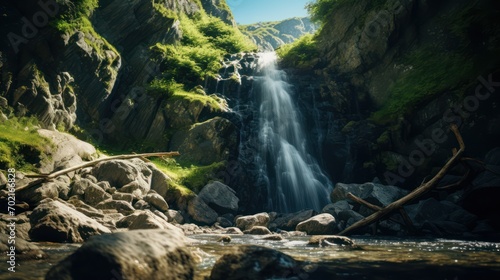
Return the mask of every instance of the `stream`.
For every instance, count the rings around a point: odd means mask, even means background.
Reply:
[[[322,248],[306,246],[309,237],[291,237],[281,241],[267,241],[251,235],[233,236],[230,244],[223,244],[216,242],[220,235],[194,235],[189,237],[195,240],[190,246],[193,252],[202,259],[197,265],[196,279],[200,280],[209,275],[212,268],[218,258],[224,254],[230,252],[234,246],[246,244],[259,245],[276,249],[293,257],[297,260],[309,263],[309,270],[312,275],[303,274],[300,279],[442,279],[456,280],[465,279],[500,279],[500,243],[480,241],[452,240],[444,239],[401,239],[389,237],[353,237],[359,249],[346,249],[342,247],[330,247]],[[76,250],[79,246],[74,244],[59,244],[37,243],[49,256],[48,260],[20,261],[20,265],[15,275],[7,274],[2,270],[0,279],[43,279],[48,270],[59,261]]]

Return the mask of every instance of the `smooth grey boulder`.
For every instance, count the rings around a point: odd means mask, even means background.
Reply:
[[[249,229],[244,231],[244,234],[257,235],[267,235],[271,234],[271,232],[268,228],[261,226],[255,226]]]
[[[97,236],[87,241],[72,254],[51,268],[44,279],[51,280],[73,279],[78,280],[102,280],[117,279],[140,280],[148,279],[169,280],[194,279],[195,261],[186,244],[186,239],[182,232],[169,229],[167,230],[137,230]]]
[[[209,279],[214,280],[259,279],[299,279],[300,268],[297,262],[291,257],[276,250],[268,248],[253,245],[251,246],[240,246],[235,248],[233,252],[223,255],[215,264],[213,268]]]
[[[335,218],[331,214],[326,213],[317,215],[307,220],[302,222],[297,225],[296,230],[305,232],[309,235],[326,235],[335,233],[337,230],[337,226]]]
[[[157,193],[150,193],[145,196],[144,196],[143,200],[149,204],[150,205],[163,212],[164,212],[168,211],[169,207],[169,206],[163,197]]]
[[[312,210],[302,210],[304,211],[299,211],[295,213],[283,214],[279,214],[273,222],[277,228],[284,230],[295,230],[296,227],[299,223],[304,221],[312,217],[317,214],[316,211]]]
[[[145,210],[135,217],[135,218],[132,222],[128,227],[129,230],[146,229],[165,229],[176,230],[181,231],[181,230],[170,224],[166,221],[148,210]]]
[[[198,223],[206,225],[211,225],[217,221],[218,215],[215,211],[208,206],[202,199],[197,196],[188,202],[187,211],[191,218]]]
[[[96,205],[95,208],[100,209],[108,209],[115,210],[124,215],[128,215],[134,212],[135,210],[130,203],[120,200],[116,200],[108,199],[110,200],[103,201]]]
[[[93,168],[92,173],[99,181],[108,181],[111,185],[119,190],[123,187],[129,185],[133,182],[136,183],[135,187],[141,190],[144,195],[150,190],[150,187],[152,172],[145,163],[139,160],[112,160],[99,163]],[[129,192],[131,191],[120,190],[123,192]]]
[[[268,224],[270,219],[268,213],[257,213],[259,214],[238,217],[235,222],[237,227],[243,231],[249,229],[250,229],[255,226],[260,226],[267,227]]]
[[[208,206],[215,210],[218,214],[222,215],[228,213],[234,213],[238,210],[238,206],[239,200],[236,196],[236,192],[228,186],[218,181],[214,181],[204,186],[198,195]]]
[[[30,220],[32,227],[29,232],[31,240],[36,241],[63,242],[82,242],[92,236],[110,232],[110,230],[87,216],[79,212],[67,204],[57,200],[45,199],[33,211],[30,216]]]

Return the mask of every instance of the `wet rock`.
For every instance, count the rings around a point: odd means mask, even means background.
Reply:
[[[139,214],[130,225],[128,228],[129,230],[142,229],[167,229],[175,231],[175,230],[180,231],[182,230],[180,230],[163,219],[160,218],[156,215],[150,211],[146,210]]]
[[[31,240],[38,241],[61,242],[82,242],[92,236],[104,233],[110,233],[110,230],[92,219],[70,207],[69,205],[57,200],[45,199],[33,211],[30,216],[30,220],[32,227],[29,233]]]
[[[201,229],[198,225],[192,224],[184,224],[180,225],[175,225],[179,228],[187,235],[199,234],[204,233],[203,229]]]
[[[317,235],[311,237],[307,245],[320,246],[322,247],[327,246],[341,245],[348,246],[353,246],[354,242],[349,238],[344,236],[328,235]]]
[[[297,231],[301,231],[305,232],[310,235],[320,235],[331,234],[337,231],[337,227],[335,218],[330,214],[326,213],[324,214],[320,214],[298,224],[296,228]]]
[[[281,229],[282,230],[295,230],[296,227],[299,223],[304,221],[314,216],[317,213],[313,210],[303,210],[305,211],[300,211],[295,213],[287,214],[279,214],[273,223],[275,223],[277,228]]]
[[[214,280],[258,279],[298,279],[297,270],[298,264],[292,257],[275,250],[263,247],[255,246],[241,246],[235,248],[233,252],[223,255],[215,264],[213,268],[209,279]]]
[[[358,184],[349,184],[337,183],[330,197],[332,202],[334,203],[338,201],[345,200],[347,199],[347,195],[349,192],[369,202],[378,206],[385,206],[393,202],[407,194],[407,191],[401,189],[397,187],[372,183]]]
[[[322,209],[322,213],[328,213],[332,215],[337,218],[339,213],[342,211],[349,210],[353,209],[352,208],[352,207],[346,200],[342,200],[334,203],[331,203],[327,205]]]
[[[201,224],[210,225],[216,222],[218,217],[218,214],[205,203],[202,199],[197,196],[192,199],[188,202],[188,213],[193,220]]]
[[[235,227],[229,227],[231,228],[227,228],[225,232],[227,234],[239,235],[243,235],[244,234],[239,228]]]
[[[37,245],[33,244],[16,235],[15,242],[15,249],[15,256],[16,260],[35,260],[47,258],[47,254],[40,249]],[[0,251],[3,253],[10,252],[10,248],[11,244],[9,244],[9,236],[6,234],[0,233]],[[9,256],[7,259],[8,260]]]
[[[261,239],[263,240],[276,241],[280,241],[284,239],[281,235],[277,234],[269,234],[267,235],[263,235]]]
[[[118,200],[119,201],[111,200],[112,199],[101,202],[95,206],[95,208],[100,209],[113,209],[124,215],[128,215],[134,212],[135,210],[129,202]]]
[[[266,227],[270,219],[269,220],[269,215],[266,213],[258,213],[258,214],[246,216],[238,217],[236,220],[236,225],[239,229],[244,230],[250,229],[255,226],[261,226]]]
[[[54,266],[47,274],[45,279],[49,280],[70,279],[177,279],[193,279],[195,265],[193,257],[186,245],[186,239],[180,231],[170,230],[138,230],[99,236],[93,238],[85,243],[71,255]]]
[[[226,228],[228,227],[232,227],[233,225],[233,223],[224,217],[218,217],[217,219],[217,223],[222,227]]]
[[[106,161],[98,164],[93,168],[92,173],[99,181],[108,181],[111,185],[123,192],[131,193],[131,190],[120,190],[123,187],[128,185],[130,189],[136,188],[141,190],[143,194],[147,193],[150,189],[150,185],[152,172],[146,165],[145,163],[139,160],[113,160],[111,161]],[[131,184],[133,182],[136,184]]]
[[[255,226],[250,229],[244,231],[244,234],[259,235],[267,235],[271,234],[271,232],[268,228],[261,226]]]
[[[164,212],[168,211],[169,207],[169,206],[165,200],[162,196],[156,193],[149,193],[143,198],[148,204],[154,207],[163,212]]]
[[[84,192],[83,201],[88,204],[92,206],[95,206],[101,202],[106,200],[111,199],[111,195],[104,191],[102,188],[95,184],[90,184],[85,190]]]
[[[220,237],[217,241],[218,242],[229,243],[233,240],[232,239],[231,237],[227,235],[224,235]]]
[[[208,206],[215,210],[218,214],[235,213],[238,209],[238,205],[239,199],[235,196],[236,192],[228,186],[218,181],[214,181],[204,186],[198,195]]]

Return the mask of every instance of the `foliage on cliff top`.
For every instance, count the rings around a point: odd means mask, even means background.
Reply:
[[[285,45],[281,47],[276,51],[278,55],[282,60],[283,66],[288,67],[292,67],[302,69],[307,69],[312,67],[316,63],[319,53],[314,34],[309,34],[305,35],[296,41],[290,44]]]
[[[37,132],[38,126],[38,122],[34,117],[28,118],[20,118],[12,117],[9,119],[0,123],[0,169],[14,168],[25,171],[34,171],[35,169],[34,165],[41,161],[45,150],[52,144],[49,140],[41,136]]]
[[[313,22],[324,24],[328,19],[330,15],[336,7],[354,0],[316,0],[311,2],[306,5],[306,9],[307,9],[310,15]]]

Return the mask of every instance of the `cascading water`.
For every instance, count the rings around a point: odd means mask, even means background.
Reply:
[[[328,203],[328,194],[332,187],[330,180],[324,175],[315,159],[307,152],[307,137],[304,130],[300,114],[291,96],[292,88],[290,84],[286,82],[286,72],[277,69],[277,55],[273,52],[259,54],[257,65],[257,73],[254,77],[253,93],[258,99],[256,103],[260,105],[258,112],[258,132],[259,150],[255,160],[260,163],[260,175],[266,183],[268,188],[268,202],[271,209],[281,212],[291,212],[311,208],[319,211],[322,207]]]

